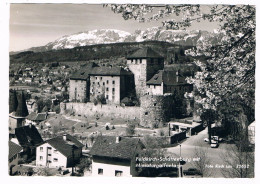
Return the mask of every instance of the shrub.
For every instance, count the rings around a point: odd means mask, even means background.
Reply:
[[[110,129],[108,125],[106,125],[106,130],[109,130]]]
[[[126,135],[130,136],[135,134],[135,125],[133,124],[128,124],[126,128]]]

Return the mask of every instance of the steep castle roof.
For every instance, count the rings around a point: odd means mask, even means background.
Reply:
[[[108,67],[104,66],[100,66],[102,67],[97,67],[93,68],[93,69],[90,73],[89,75],[100,76],[114,76],[129,75],[133,75],[132,72],[126,70],[121,67],[115,66]]]
[[[15,116],[21,117],[25,117],[29,114],[28,111],[26,103],[26,100],[23,92],[20,93],[22,94],[17,95],[18,99],[17,97],[18,104],[17,108],[15,112]]]
[[[144,58],[163,58],[163,56],[162,56],[155,51],[149,47],[144,47],[146,48],[142,48],[138,50],[131,55],[128,56],[127,59]]]
[[[136,152],[136,151],[138,144],[141,144],[142,145],[139,139],[137,138],[120,137],[120,140],[117,144],[116,141],[116,137],[114,136],[98,136],[90,152],[91,155],[96,156],[107,157],[114,158],[118,158],[122,159],[131,160]]]
[[[13,113],[12,112],[16,111],[18,104],[17,95],[15,90],[10,90],[9,93],[9,113]]]
[[[68,134],[64,136],[66,136],[66,140],[63,139],[63,136],[58,136],[54,138],[50,139],[46,141],[48,143],[64,155],[68,157],[68,156],[72,155],[72,152],[73,146],[77,148],[82,148],[84,145],[81,143],[75,138]]]
[[[175,71],[173,71],[159,70],[148,82],[147,80],[147,85],[161,85],[162,82],[166,85],[172,86],[173,85],[187,84],[186,80],[185,80],[187,76],[185,76],[179,72]],[[177,79],[177,73],[178,75],[178,82]]]
[[[88,63],[87,65],[83,67],[79,70],[72,74],[72,77],[71,75],[70,79],[79,80],[87,80],[89,76],[89,75],[93,69],[94,68],[98,66],[97,64],[93,63]]]

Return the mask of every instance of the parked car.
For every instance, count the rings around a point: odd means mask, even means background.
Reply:
[[[211,139],[216,141],[219,142],[223,142],[224,140],[225,139],[218,137],[220,136],[211,136]],[[208,138],[204,138],[204,139],[205,142],[209,142],[209,139]]]
[[[184,170],[183,173],[185,175],[203,175],[195,168],[189,168],[188,170]]]

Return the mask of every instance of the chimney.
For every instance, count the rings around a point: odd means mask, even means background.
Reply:
[[[63,140],[66,141],[67,140],[66,135],[67,134],[63,134]]]
[[[118,135],[116,138],[116,143],[119,143],[121,139],[120,135],[119,137]]]

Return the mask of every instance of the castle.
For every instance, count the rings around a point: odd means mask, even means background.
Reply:
[[[139,49],[131,55],[127,56],[127,68],[124,68],[116,66],[98,66],[97,64],[93,63],[88,64],[80,70],[73,74],[70,78],[70,88],[69,92],[70,98],[70,102],[77,102],[84,103],[91,102],[95,104],[99,102],[112,106],[116,105],[120,106],[121,102],[128,98],[136,98],[140,104],[139,111],[137,116],[140,120],[140,125],[147,127],[162,125],[171,118],[176,116],[176,113],[181,113],[176,108],[176,95],[183,97],[185,92],[191,92],[194,88],[185,81],[186,76],[183,75],[181,71],[164,68],[164,58],[149,47]]]

